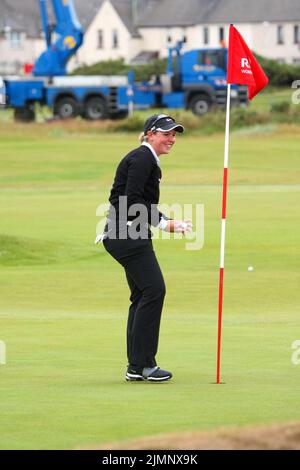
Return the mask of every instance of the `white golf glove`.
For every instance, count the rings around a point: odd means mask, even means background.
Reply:
[[[97,235],[94,243],[97,244],[103,242],[103,240],[107,238],[107,234],[105,233],[101,234],[99,234]]]
[[[191,221],[192,220],[181,221],[183,220],[167,220],[168,223],[165,229],[165,231],[172,232],[180,233],[184,234],[192,231],[193,225]]]

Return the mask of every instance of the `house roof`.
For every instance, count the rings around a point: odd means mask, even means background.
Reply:
[[[273,22],[300,21],[300,0],[295,0],[183,0],[110,0],[126,27],[133,37],[139,37],[139,27],[154,27],[191,26],[196,24],[261,22],[266,21]],[[0,30],[7,26],[11,27],[16,30],[26,30],[29,36],[40,36],[41,22],[38,0],[0,0]],[[86,29],[95,16],[104,0],[73,0],[78,18],[84,29]]]
[[[219,0],[215,3],[218,3],[217,7],[210,12],[207,22],[212,22],[216,23],[220,22],[227,23],[245,23],[270,21],[268,22],[300,21],[300,4],[299,0],[252,0],[252,2],[245,0]]]
[[[144,51],[144,50],[140,52],[130,61],[130,65],[143,65],[148,64],[154,60],[159,58],[159,53],[157,50],[151,51]]]
[[[133,0],[110,0],[113,6],[119,15],[128,30],[133,37],[141,37],[139,32],[137,28],[138,10],[139,6],[139,0],[136,2]]]
[[[201,16],[212,9],[214,4],[218,3],[218,0],[184,0],[186,1],[178,0],[148,0],[145,10],[140,12],[139,25],[141,27],[156,26],[188,26],[196,24]]]
[[[22,30],[27,32],[29,36],[38,36],[41,29],[41,23],[39,13],[39,9],[36,4],[35,0],[26,0],[25,2],[21,0],[0,0],[0,30],[4,30],[5,27],[9,27],[14,30],[20,31]]]
[[[300,21],[300,4],[299,0],[236,0],[184,0],[148,0],[146,9],[141,14],[139,21],[139,27],[186,26],[191,26],[197,24],[222,23],[244,23],[270,21],[268,22]]]
[[[41,25],[40,12],[38,0],[0,0],[0,30],[6,26],[10,26],[15,30],[20,28],[27,31],[28,35],[39,36],[41,29]],[[85,30],[93,19],[99,10],[104,0],[73,0],[75,9],[80,23]],[[132,36],[136,37],[140,37],[135,21],[133,19],[134,0],[110,0],[115,9]],[[148,0],[137,0],[137,9],[141,9]],[[50,0],[46,5],[49,5],[48,10],[50,18],[53,17],[52,12],[52,5]]]
[[[42,28],[39,4],[38,0],[0,0],[0,30],[5,26],[9,26],[15,29],[14,26],[17,25],[21,26],[23,30],[26,30],[29,36],[39,36]],[[95,16],[104,0],[73,0],[76,12],[79,20],[84,29],[86,28]],[[49,5],[48,11],[50,19],[53,18],[52,11],[52,4],[50,0],[47,4],[47,7]]]

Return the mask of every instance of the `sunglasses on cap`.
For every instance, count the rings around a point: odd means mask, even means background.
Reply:
[[[152,132],[159,131],[166,132],[166,131],[175,129],[179,132],[183,132],[185,128],[181,125],[176,123],[174,119],[170,116],[165,114],[161,114],[159,115],[150,117],[146,122],[145,125],[144,130],[144,134],[145,134],[149,131],[154,131]],[[159,127],[158,123],[161,122],[160,126]]]

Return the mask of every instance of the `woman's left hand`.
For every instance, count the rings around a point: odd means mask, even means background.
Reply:
[[[168,223],[167,231],[171,232],[182,233],[184,234],[188,232],[191,232],[192,230],[193,225],[191,220],[184,220],[186,221],[178,220],[169,220]]]

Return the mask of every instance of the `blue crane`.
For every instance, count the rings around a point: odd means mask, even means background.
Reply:
[[[81,45],[83,41],[83,31],[80,23],[77,17],[74,7],[73,0],[52,0],[52,7],[56,23],[50,25],[47,7],[47,0],[40,0],[40,5],[42,24],[47,46],[47,48],[40,56],[37,60],[32,73],[36,76],[59,76],[66,75],[66,66],[69,60]]]

